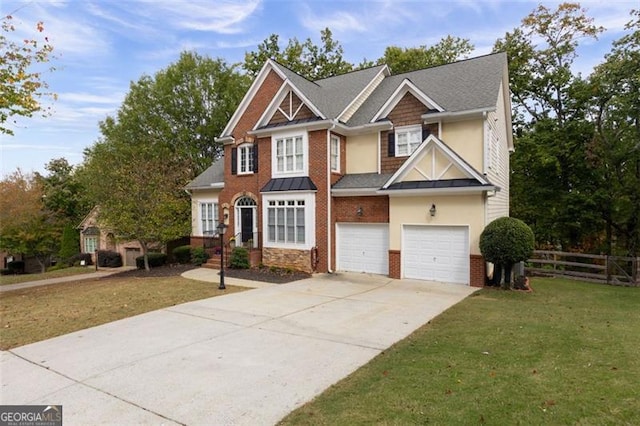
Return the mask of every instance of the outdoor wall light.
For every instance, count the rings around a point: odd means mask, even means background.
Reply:
[[[430,216],[433,217],[436,215],[436,205],[434,204],[432,204],[431,208],[429,210]]]
[[[358,207],[356,211],[356,215],[360,217],[363,216],[363,209],[362,207]]]

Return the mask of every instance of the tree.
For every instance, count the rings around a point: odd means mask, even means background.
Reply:
[[[533,252],[535,241],[534,235],[530,227],[520,220],[510,217],[503,217],[495,220],[488,224],[481,234],[479,242],[480,250],[486,261],[495,263],[494,278],[495,285],[499,285],[501,280],[502,271],[504,271],[504,287],[509,289],[512,268],[515,263],[527,260]]]
[[[68,224],[64,227],[61,239],[60,248],[58,255],[60,261],[66,261],[80,252],[79,239],[79,234],[77,230],[71,225]]]
[[[590,79],[591,102],[596,130],[587,154],[587,162],[594,171],[594,180],[597,184],[593,195],[598,201],[595,206],[605,222],[607,253],[611,254],[614,250],[614,239],[624,255],[636,257],[640,252],[640,69],[640,10],[632,10],[632,19],[625,28],[632,31],[613,43],[613,48],[606,58],[605,62],[597,66]]]
[[[290,39],[285,49],[281,52],[278,34],[272,34],[258,46],[258,51],[246,52],[243,67],[251,78],[256,76],[268,59],[272,59],[312,81],[350,72],[354,66],[343,58],[343,49],[340,43],[333,40],[332,33],[328,27],[321,32],[321,46],[315,45],[309,37],[302,44],[295,38]]]
[[[73,227],[77,226],[80,222],[88,213],[92,207],[84,195],[84,189],[78,179],[75,167],[64,158],[50,160],[44,167],[49,173],[44,176],[36,175],[42,180],[44,208],[50,212],[62,228],[68,223]]]
[[[171,240],[188,234],[190,230],[190,206],[189,201],[183,189],[192,177],[188,165],[188,159],[178,156],[169,145],[155,141],[152,135],[145,132],[145,127],[137,128],[128,121],[129,114],[135,114],[135,109],[127,113],[124,105],[119,111],[121,122],[110,118],[99,124],[104,139],[85,151],[85,163],[82,176],[92,200],[98,207],[98,219],[102,225],[113,230],[119,238],[127,240],[137,240],[141,246],[145,261],[145,269],[149,270],[148,255],[150,246],[155,243],[165,243]]]
[[[593,214],[592,175],[584,160],[587,146],[593,135],[593,126],[587,119],[589,106],[585,81],[570,71],[581,39],[594,38],[604,29],[593,25],[593,21],[579,5],[574,3],[562,3],[553,11],[541,5],[522,20],[522,26],[497,41],[494,47],[494,51],[506,51],[509,57],[510,86],[513,100],[516,150],[512,157],[511,200],[512,215],[524,219],[534,227],[539,244],[567,247],[584,246],[601,225],[599,218]]]
[[[15,254],[22,254],[26,256],[34,256],[40,265],[42,273],[50,262],[51,255],[57,251],[60,240],[59,230],[53,223],[43,206],[42,199],[43,192],[40,180],[33,175],[25,175],[19,169],[0,182],[0,248]]]
[[[0,45],[0,94],[0,133],[14,135],[13,131],[7,126],[7,121],[14,116],[30,117],[35,113],[43,110],[42,104],[37,99],[43,96],[56,96],[46,92],[48,85],[42,78],[42,73],[33,69],[35,64],[45,64],[53,58],[52,54],[53,48],[46,36],[42,40],[32,39],[25,39],[20,42],[12,41],[10,36],[15,30],[14,21],[12,15],[7,15],[1,20]],[[40,34],[45,30],[43,22],[38,22],[35,27]],[[55,70],[51,66],[50,71]],[[49,114],[46,110],[44,115]]]
[[[395,74],[403,73],[424,68],[450,63],[462,59],[467,58],[474,48],[473,44],[467,39],[463,39],[458,37],[453,37],[449,35],[441,40],[435,45],[428,47],[424,45],[417,47],[403,48],[395,46],[390,46],[386,48],[383,56],[376,62],[379,64],[387,64]]]

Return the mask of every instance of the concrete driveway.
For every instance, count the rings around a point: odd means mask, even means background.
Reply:
[[[466,286],[394,279],[373,275],[335,274],[319,276],[285,285],[275,285],[174,306],[3,352],[0,361],[1,385],[0,404],[62,404],[64,425],[109,424],[268,425],[274,423],[368,361],[477,289]]]

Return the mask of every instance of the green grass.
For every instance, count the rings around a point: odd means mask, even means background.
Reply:
[[[640,289],[609,286],[557,279],[533,279],[533,294],[485,289],[468,298],[377,357],[371,362],[283,420],[282,424],[345,425],[412,425],[416,424],[455,425],[481,424],[500,425],[541,425],[552,424],[607,425],[640,425]]]
[[[0,300],[0,350],[5,350],[143,313],[187,302],[247,290],[241,287],[227,286],[227,290],[218,290],[218,285],[186,279],[178,276],[167,277],[121,278],[113,277],[35,287],[2,293]]]
[[[80,266],[78,267],[71,267],[48,272],[43,273],[0,276],[0,285],[18,284],[19,283],[55,278],[63,277],[81,274],[91,273],[95,272],[95,267]]]

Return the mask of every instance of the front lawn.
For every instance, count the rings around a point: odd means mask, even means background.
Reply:
[[[218,290],[216,284],[190,280],[178,276],[118,277],[118,275],[104,278],[36,287],[2,293],[0,300],[0,349],[5,350],[146,312],[195,300],[246,290],[239,287],[227,286],[227,290]]]
[[[79,266],[77,267],[71,267],[43,273],[24,274],[14,275],[0,275],[0,285],[6,285],[47,279],[52,278],[57,278],[81,274],[94,273],[96,271],[94,266]]]
[[[615,287],[558,279],[533,279],[531,294],[484,289],[444,313],[363,367],[284,419],[283,424],[337,425],[372,424],[406,425],[411,424],[490,424],[578,424],[583,425],[640,424],[640,288]]]

